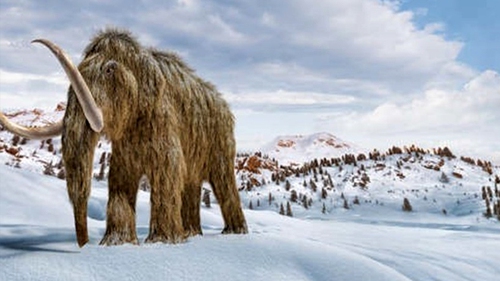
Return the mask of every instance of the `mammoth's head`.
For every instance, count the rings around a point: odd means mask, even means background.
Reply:
[[[112,139],[120,138],[125,130],[129,129],[129,120],[136,110],[139,102],[138,97],[138,80],[141,72],[140,61],[142,48],[132,36],[128,32],[112,29],[100,33],[94,38],[84,51],[83,61],[77,66],[79,71],[86,81],[91,94],[97,105],[102,111],[103,118],[104,122],[103,133]],[[70,90],[70,95],[72,90],[76,91],[74,87]]]
[[[64,70],[70,82],[68,102],[77,101],[82,110],[90,128],[97,133],[103,133],[112,139],[121,137],[127,125],[134,107],[138,102],[138,89],[136,76],[137,62],[141,52],[141,46],[126,32],[115,30],[107,30],[97,35],[85,49],[83,59],[79,65],[75,66],[63,50],[49,40],[43,39],[37,39],[32,42],[42,44],[48,48],[55,56]],[[63,127],[62,120],[54,124],[45,127],[29,128],[12,123],[0,111],[0,123],[8,130],[18,135],[31,139],[41,139],[61,135]],[[67,116],[74,113],[66,112]]]

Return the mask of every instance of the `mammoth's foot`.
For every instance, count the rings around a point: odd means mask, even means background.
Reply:
[[[245,224],[238,226],[232,226],[226,225],[222,232],[222,234],[246,234],[248,233],[248,229],[245,222]]]
[[[110,246],[115,245],[120,245],[129,243],[130,244],[138,245],[139,243],[137,237],[135,233],[125,232],[118,232],[114,231],[116,232],[106,232],[106,233],[100,243],[100,245]]]
[[[202,231],[201,226],[197,225],[198,226],[184,227],[185,231],[185,236],[188,237],[200,235],[203,235]]]
[[[135,194],[138,190],[134,189],[128,190],[130,197],[118,188],[122,185],[117,184],[121,178],[117,178],[116,173],[112,176],[110,171],[109,198],[107,206],[106,223],[106,231],[103,238],[100,243],[102,245],[120,245],[128,243],[138,245],[138,241],[136,231],[136,224],[135,217],[136,217],[134,205],[135,205]],[[111,169],[116,169],[116,165],[109,168]]]
[[[150,233],[147,238],[146,237],[145,243],[155,243],[159,242],[166,243],[174,244],[184,242],[188,236],[183,232],[177,233],[171,232],[167,234],[163,233],[164,234],[150,232]]]

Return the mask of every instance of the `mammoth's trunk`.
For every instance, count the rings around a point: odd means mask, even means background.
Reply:
[[[70,93],[68,108],[66,112],[65,123],[62,139],[62,150],[66,173],[68,195],[73,207],[77,240],[80,248],[88,242],[87,219],[87,204],[90,193],[92,173],[93,161],[95,147],[100,136],[92,130],[86,122],[82,111],[78,106],[74,98],[72,98]]]

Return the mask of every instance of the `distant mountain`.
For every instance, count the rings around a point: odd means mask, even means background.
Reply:
[[[323,132],[309,135],[297,135],[279,136],[265,146],[261,148],[261,152],[266,155],[279,161],[279,163],[288,165],[293,163],[298,164],[317,158],[328,158],[339,157],[345,154],[357,154],[365,152],[366,150],[352,143],[347,142],[329,133]]]

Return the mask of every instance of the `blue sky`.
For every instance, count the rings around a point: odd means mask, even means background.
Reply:
[[[415,23],[421,27],[430,22],[442,22],[445,26],[446,30],[444,34],[447,38],[460,40],[465,43],[458,57],[458,59],[480,70],[493,69],[500,70],[500,52],[497,50],[500,45],[500,19],[498,15],[500,12],[500,1],[496,0],[463,1],[457,0],[403,0],[401,7],[403,9],[408,9],[416,11],[420,10],[421,16],[416,16]]]
[[[40,37],[52,40],[66,50],[76,63],[80,60],[81,53],[93,35],[107,26],[117,26],[131,30],[144,45],[176,51],[205,79],[214,83],[230,103],[237,119],[237,140],[239,149],[256,149],[277,135],[290,134],[306,134],[325,131],[364,147],[384,150],[393,145],[417,144],[427,148],[447,145],[459,153],[500,161],[500,130],[499,21],[495,17],[500,11],[498,1],[490,0],[468,1],[434,0],[413,1],[345,0],[311,2],[307,0],[249,0],[233,1],[221,0],[117,1],[68,1],[0,0],[0,108],[37,107],[51,109],[60,101],[65,100],[68,83],[56,61],[46,49],[28,42]]]

